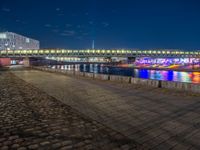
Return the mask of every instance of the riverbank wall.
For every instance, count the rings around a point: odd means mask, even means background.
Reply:
[[[72,76],[83,77],[85,77],[93,79],[109,81],[121,83],[125,83],[139,85],[151,87],[158,88],[174,89],[175,90],[183,91],[196,93],[200,93],[200,84],[186,83],[180,82],[166,81],[158,80],[146,79],[136,78],[128,76],[113,75],[105,74],[98,74],[94,73],[82,72],[71,70],[67,70],[57,69],[42,67],[32,67],[32,69],[35,69],[43,71],[52,72],[56,72]]]

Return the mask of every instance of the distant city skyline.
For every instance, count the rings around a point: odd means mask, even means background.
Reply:
[[[95,40],[95,49],[102,49],[100,48],[108,49],[113,48],[118,49],[122,48],[129,49],[157,49],[161,48],[168,49],[200,49],[200,11],[199,7],[200,3],[198,0],[183,1],[179,0],[172,0],[164,1],[154,0],[150,1],[146,0],[126,0],[122,1],[108,0],[78,0],[68,1],[64,0],[50,1],[45,0],[41,1],[37,0],[21,0],[17,1],[9,0],[2,0],[0,6],[0,16],[1,20],[0,25],[0,32],[5,31],[13,32],[24,35],[39,40],[41,44],[41,48],[58,48],[81,49],[92,48]]]

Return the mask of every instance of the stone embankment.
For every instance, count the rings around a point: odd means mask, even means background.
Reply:
[[[43,67],[32,67],[35,69],[41,70],[43,71],[54,72],[63,73],[72,76],[81,76],[90,78],[94,79],[105,80],[109,80],[115,82],[127,83],[140,85],[152,87],[163,88],[176,90],[190,92],[196,93],[200,93],[200,84],[186,83],[180,82],[166,81],[156,80],[146,79],[136,78],[128,76],[113,75],[103,74],[90,73],[86,72],[81,72],[73,70],[67,70],[55,69]]]

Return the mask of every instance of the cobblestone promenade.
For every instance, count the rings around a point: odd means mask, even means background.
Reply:
[[[109,127],[102,130],[97,126],[103,126],[97,122],[90,123],[89,130],[84,126],[84,130],[80,129],[82,122],[78,119],[73,127],[66,125],[72,125],[69,118],[73,119],[73,114],[80,118],[78,113],[71,113],[68,116],[70,109],[62,104],[50,98],[45,94],[39,94],[39,91],[21,82],[10,80],[16,85],[9,89],[10,97],[13,97],[7,105],[9,105],[8,109],[1,116],[9,119],[3,121],[9,121],[12,111],[19,108],[19,111],[14,111],[17,116],[24,111],[30,113],[31,117],[27,116],[30,120],[28,120],[27,124],[31,126],[35,122],[39,127],[28,127],[34,129],[41,131],[40,127],[46,129],[48,135],[42,139],[48,143],[47,137],[53,135],[49,135],[49,128],[54,131],[54,124],[58,127],[61,135],[69,136],[72,142],[76,145],[77,137],[73,140],[73,134],[69,133],[78,130],[86,132],[88,133],[83,135],[92,135],[90,142],[98,148],[107,149],[113,149],[113,146],[126,145],[123,148],[135,146],[134,141],[135,141],[143,146],[138,148],[161,150],[177,149],[178,150],[196,150],[200,149],[200,95],[157,88],[151,88],[125,84],[116,83],[109,81],[104,81],[81,78],[70,77],[63,75],[38,71],[20,71],[13,71],[13,73],[22,79],[66,104],[88,117]],[[128,138],[123,137],[110,129],[113,129]],[[65,125],[62,124],[64,120],[69,123]],[[22,122],[26,123],[23,121],[26,116],[22,116]],[[3,93],[7,94],[9,93],[2,89]],[[38,116],[42,118],[36,121]],[[34,135],[40,135],[36,131]],[[21,98],[22,103],[18,106]],[[28,94],[28,91],[32,91],[33,92]],[[1,80],[4,82],[9,82],[5,80]],[[67,131],[61,131],[66,128]],[[82,123],[86,124],[87,120]],[[7,106],[3,106],[4,110]],[[80,140],[82,144],[84,140]],[[42,99],[43,96],[47,98]],[[22,108],[27,110],[20,110]],[[63,137],[58,139],[63,139]],[[79,133],[83,132],[75,132]]]
[[[26,83],[8,72],[0,72],[0,150],[15,149],[19,150],[34,149],[48,150],[49,149],[61,149],[59,150],[76,149],[86,150],[93,149],[100,149],[104,150],[120,149],[124,150],[133,149],[147,149],[141,147],[132,140],[127,138],[119,133],[97,122],[87,118],[70,107],[40,91],[36,88]]]

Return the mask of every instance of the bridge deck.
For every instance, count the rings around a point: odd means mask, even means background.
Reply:
[[[8,50],[0,51],[0,57],[59,57],[57,56],[62,57],[60,56],[67,57],[143,57],[141,56],[150,57],[189,57],[200,58],[200,51],[190,51],[170,50],[52,50],[44,50],[40,49],[42,50]]]

